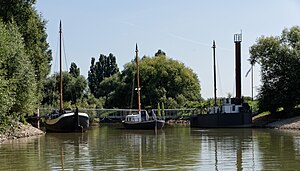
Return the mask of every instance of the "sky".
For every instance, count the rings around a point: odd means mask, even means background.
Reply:
[[[180,62],[197,74],[201,88],[201,97],[206,98],[214,97],[213,80],[213,70],[212,41],[216,40],[217,80],[217,97],[227,97],[228,93],[235,95],[234,34],[242,33],[242,96],[251,96],[251,76],[245,77],[250,65],[248,60],[250,56],[249,49],[260,36],[279,36],[284,28],[289,28],[296,25],[300,25],[300,1],[294,0],[213,0],[129,0],[90,0],[86,1],[80,0],[37,0],[35,7],[47,22],[46,31],[48,36],[47,40],[53,53],[52,73],[57,70],[59,35],[59,21],[62,20],[63,30],[63,35],[66,58],[65,71],[73,61],[80,68],[81,74],[87,77],[92,57],[99,58],[100,54],[108,55],[110,52],[116,56],[118,66],[122,72],[124,65],[134,59],[135,53],[135,46],[137,42],[139,49],[139,56],[153,56],[160,49],[165,52],[167,56]],[[260,65],[255,65],[254,70],[254,97],[260,85]]]

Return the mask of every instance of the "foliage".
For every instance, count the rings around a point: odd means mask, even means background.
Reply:
[[[250,49],[250,60],[251,64],[257,63],[261,65],[261,77],[262,85],[259,90],[258,100],[259,110],[262,111],[269,111],[272,113],[276,112],[276,110],[282,107],[287,111],[291,111],[294,107],[300,103],[300,52],[300,27],[296,26],[289,29],[284,29],[281,36],[275,37],[272,36],[268,37],[261,36],[257,41]]]
[[[78,107],[85,108],[99,109],[103,108],[105,101],[103,98],[96,98],[91,94],[85,94],[81,100],[76,104]]]
[[[160,117],[161,115],[160,103],[157,103],[157,116]]]
[[[104,95],[102,96],[105,100],[105,107],[108,108],[114,108],[114,106],[110,105],[114,103],[112,101],[114,96],[116,96],[117,91],[122,85],[122,83],[120,81],[120,75],[118,72],[110,77],[105,78],[100,84],[99,87],[99,92],[103,92],[100,94]]]
[[[37,101],[35,91],[36,93],[36,84],[34,76],[34,70],[28,55],[24,52],[26,52],[22,38],[15,23],[9,24],[4,24],[0,19],[0,86],[0,101],[1,105],[0,110],[0,124],[4,125],[17,118],[17,113],[31,113],[34,109]]]
[[[107,57],[101,54],[98,62],[95,62],[95,58],[92,58],[91,65],[88,77],[89,90],[84,87],[84,80],[81,76],[77,77],[75,73],[79,70],[74,62],[71,67],[69,73],[63,71],[63,87],[64,91],[63,96],[64,102],[70,101],[72,105],[76,104],[77,106],[97,108],[136,108],[137,94],[135,90],[136,80],[136,67],[135,62],[127,63],[122,73],[119,73],[116,64],[116,58],[111,54]],[[158,103],[162,103],[162,108],[187,108],[197,106],[199,107],[198,103],[201,101],[199,80],[194,72],[191,69],[186,67],[181,63],[165,56],[165,52],[159,50],[154,57],[143,57],[140,62],[140,77],[142,88],[142,100],[143,108],[155,108]],[[52,76],[47,79],[45,83],[43,105],[55,104],[58,105],[58,80],[59,80],[58,76]]]
[[[91,60],[91,64],[90,69],[88,72],[88,82],[89,88],[92,94],[97,98],[104,96],[107,96],[109,92],[105,91],[106,90],[101,89],[101,83],[104,79],[112,76],[117,73],[119,73],[119,69],[116,62],[116,57],[112,54],[111,53],[107,56],[100,54],[99,61],[95,62],[95,58],[92,58]]]
[[[189,101],[200,101],[200,86],[199,81],[196,74],[189,68],[185,67],[184,64],[172,59],[167,57],[164,52],[160,51],[153,58],[145,56],[141,59],[139,63],[140,73],[141,95],[141,100],[143,107],[147,106],[152,108],[156,108],[157,104],[163,102],[166,108],[178,108],[185,107]],[[110,102],[112,106],[127,108],[137,107],[137,94],[134,90],[136,84],[136,65],[134,61],[125,65],[121,75],[120,76],[121,82],[115,91],[115,95],[111,98]],[[133,100],[132,107],[129,102]]]
[[[52,59],[51,54],[48,43],[46,41],[47,36],[45,27],[46,23],[38,13],[33,6],[36,2],[35,0],[6,0],[0,2],[0,16],[4,23],[10,23],[14,22],[17,26],[23,40],[24,46],[25,51],[24,52],[29,58],[34,68],[33,72],[34,72],[35,79],[32,83],[36,82],[37,89],[35,89],[36,99],[38,99],[38,103],[41,100],[42,96],[43,82],[46,77],[50,71],[50,63]],[[26,87],[26,84],[23,85]]]
[[[71,73],[67,72],[62,72],[62,78],[63,78],[62,82],[63,88],[62,86],[63,92],[63,99],[64,103],[69,102],[71,103],[69,104],[76,104],[84,95],[87,86],[87,82],[85,78],[81,76],[74,77]],[[44,92],[44,97],[42,103],[44,105],[53,105],[57,107],[59,106],[59,86],[60,88],[59,81],[59,74],[55,74],[50,77],[46,79],[45,83]],[[64,107],[68,107],[65,104]]]
[[[72,62],[70,67],[69,72],[71,75],[72,76],[76,78],[76,77],[80,76],[80,68],[78,68],[76,64],[73,62]]]

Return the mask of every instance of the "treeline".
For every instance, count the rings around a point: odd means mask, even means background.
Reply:
[[[300,27],[298,26],[291,27],[293,28],[283,30],[280,36],[260,37],[254,45],[250,47],[250,61],[252,65],[259,64],[261,67],[261,77],[262,85],[259,89],[259,93],[257,97],[260,112],[261,111],[270,111],[272,114],[279,110],[283,109],[286,113],[290,113],[296,106],[300,104]]]
[[[87,82],[81,75],[75,63],[72,64],[69,72],[63,72],[63,96],[65,107],[98,108],[137,108],[136,73],[136,64],[133,60],[124,66],[124,70],[120,72],[116,62],[116,57],[112,54],[107,55],[100,54],[99,59],[92,58],[90,69],[88,75]],[[166,108],[178,108],[195,107],[201,101],[200,90],[200,85],[196,74],[190,69],[184,66],[184,64],[167,57],[165,52],[159,50],[154,57],[149,57],[145,56],[140,59],[140,72],[141,94],[142,108],[157,108],[157,105],[163,103]],[[44,98],[42,104],[58,106],[59,78],[57,74],[47,78],[44,90]]]
[[[0,118],[0,126],[8,126],[23,113],[33,114],[38,107],[45,106],[58,107],[58,75],[48,76],[50,72],[50,64],[52,60],[52,54],[46,39],[46,23],[33,6],[36,0],[8,0],[0,2]],[[257,98],[260,111],[268,111],[275,112],[280,109],[292,111],[300,102],[300,28],[296,26],[289,29],[284,29],[280,36],[260,37],[254,45],[250,47],[250,61],[251,65],[259,64],[261,68],[261,79],[262,83]],[[72,63],[69,71],[63,72],[63,98],[65,107],[98,108],[137,108],[136,75],[136,68],[134,60],[126,64],[120,72],[116,62],[116,57],[112,54],[105,55],[101,54],[98,59],[92,57],[87,79],[80,75],[80,70],[75,63]],[[163,104],[165,108],[179,108],[202,107],[210,105],[209,100],[205,101],[201,98],[199,80],[196,74],[182,63],[167,56],[165,52],[158,50],[154,56],[144,56],[140,58],[140,75],[142,108],[157,108],[159,104]]]
[[[43,98],[43,82],[50,70],[51,54],[48,43],[46,41],[47,35],[45,31],[45,22],[34,8],[33,6],[35,2],[34,0],[6,0],[0,2],[0,81],[0,121],[1,129],[6,126],[11,124],[11,122],[17,119],[20,113],[32,113]]]

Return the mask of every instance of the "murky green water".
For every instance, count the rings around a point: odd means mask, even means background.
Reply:
[[[188,127],[168,127],[155,133],[154,131],[132,131],[121,129],[121,125],[107,126],[93,127],[87,132],[82,134],[78,133],[58,134],[53,133],[34,138],[29,138],[11,141],[0,145],[0,170],[100,170],[218,170],[222,171],[227,170],[300,170],[300,131],[285,131],[265,129],[191,129]]]

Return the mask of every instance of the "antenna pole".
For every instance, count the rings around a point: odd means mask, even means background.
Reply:
[[[213,47],[212,45],[213,51],[213,60],[214,66],[213,64],[214,68],[214,106],[217,106],[217,102],[215,101],[217,101],[216,92],[217,91],[216,86],[216,71],[215,56],[215,50],[216,48],[215,41],[213,41]]]

